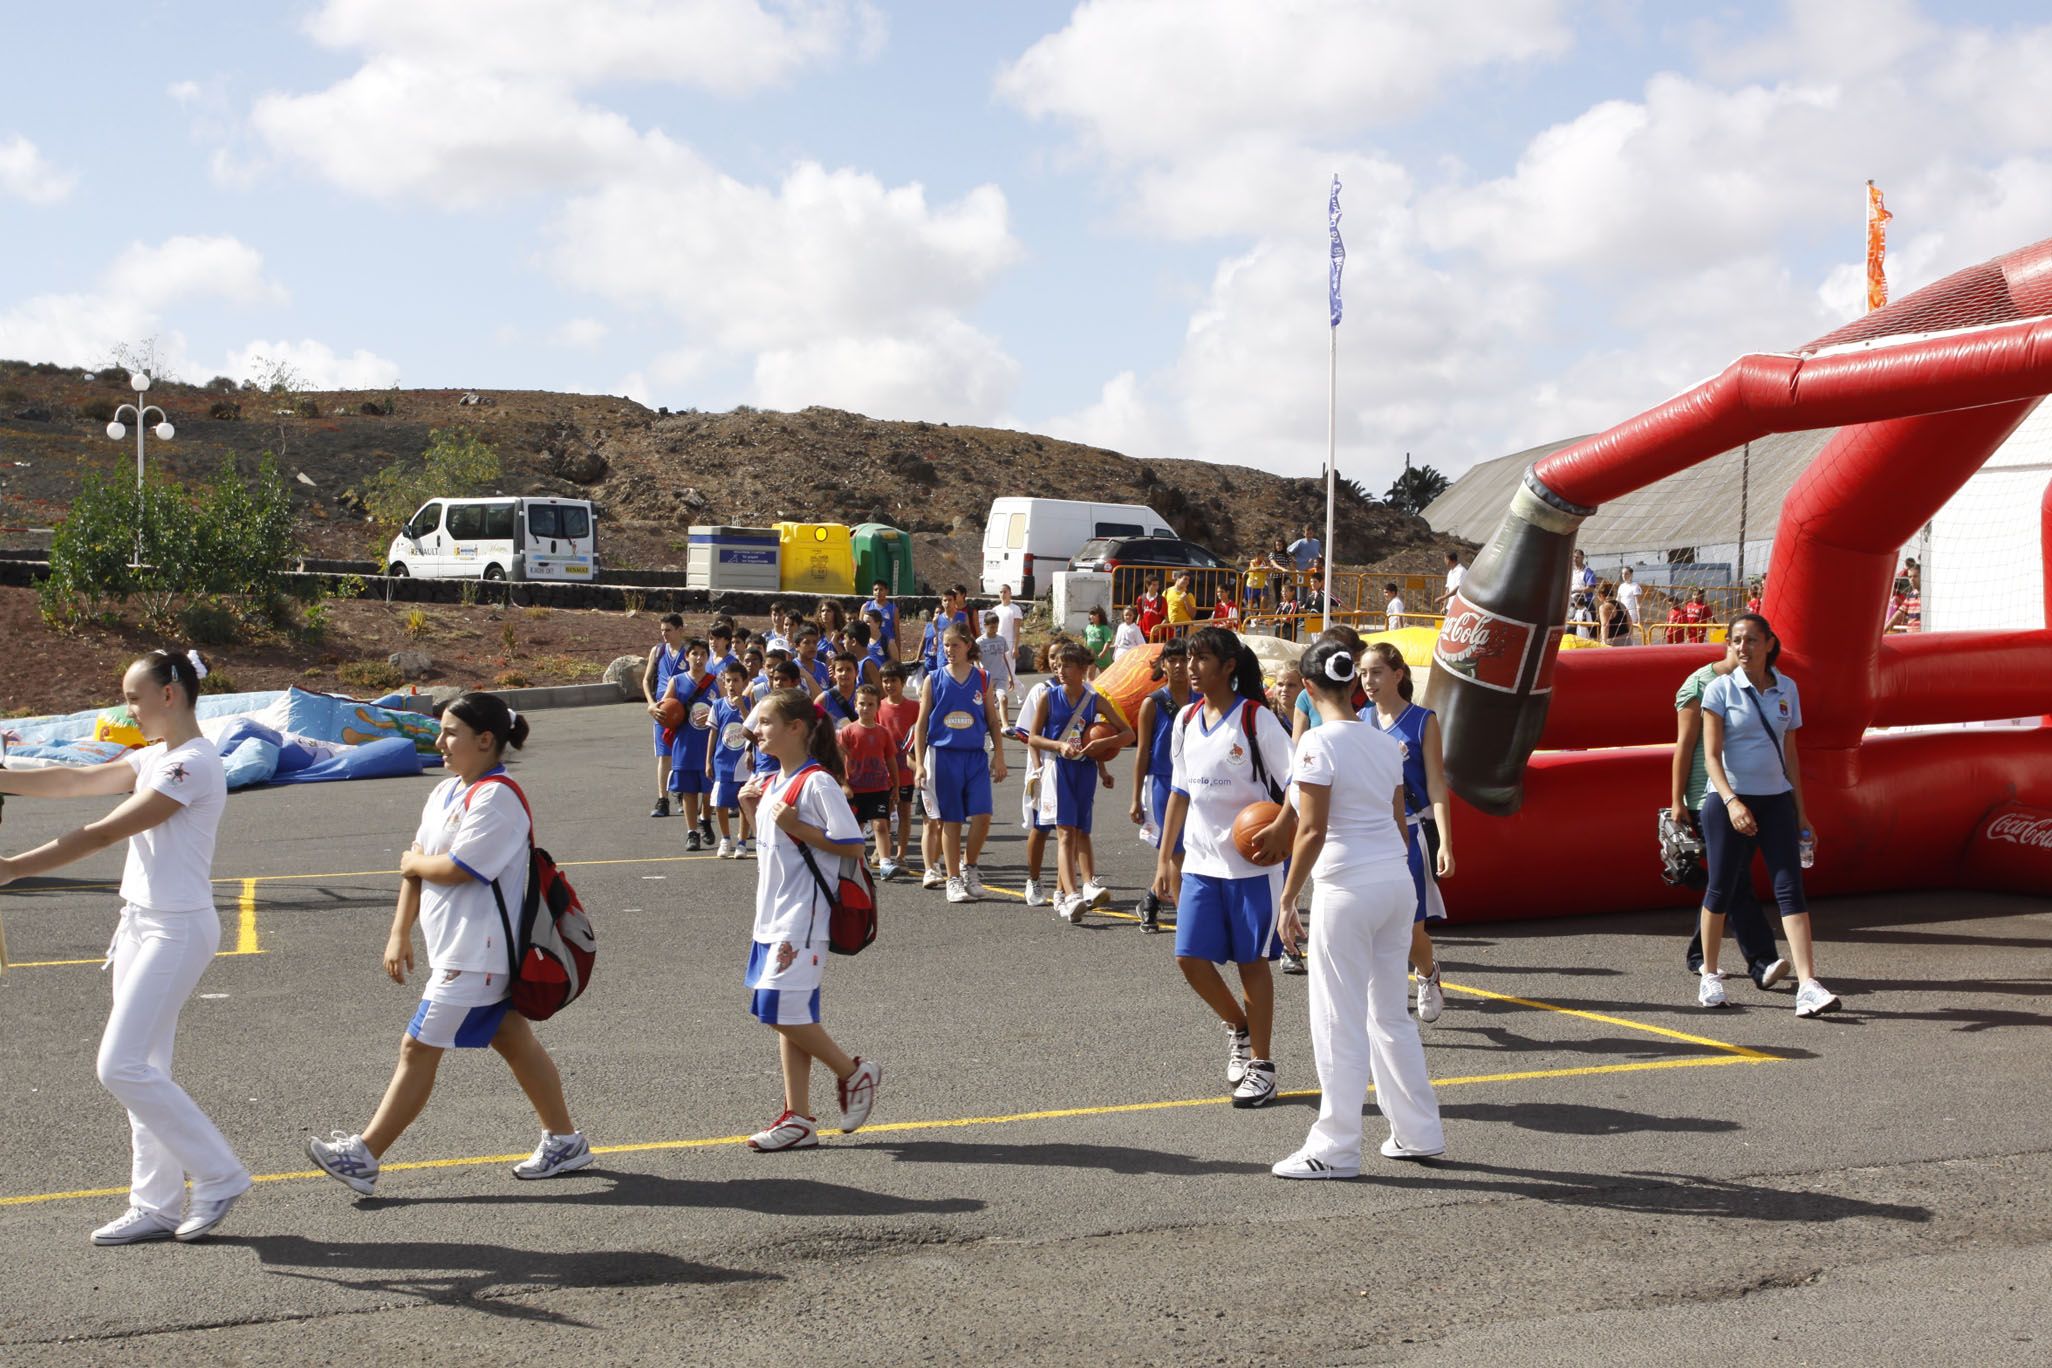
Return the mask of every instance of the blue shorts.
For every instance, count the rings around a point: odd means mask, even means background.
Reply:
[[[775,966],[775,946],[765,942],[752,942],[744,984],[752,990],[748,1012],[765,1025],[799,1025],[820,1023],[820,987],[824,969],[823,943],[800,950],[792,964],[779,972]]]
[[[703,794],[711,791],[711,782],[700,768],[687,766],[677,762],[673,752],[673,765],[669,781],[670,792],[677,794]]]
[[[422,999],[409,1023],[406,1033],[426,1045],[441,1049],[458,1048],[482,1048],[490,1046],[511,1005],[509,998],[488,1005],[474,1006]]]
[[[1158,834],[1164,827],[1166,808],[1172,792],[1170,775],[1149,775],[1150,804],[1155,829]],[[1183,835],[1180,830],[1173,854],[1182,855],[1185,850]],[[1157,834],[1156,844],[1158,849],[1160,839]]]
[[[1279,865],[1270,873],[1236,879],[1184,873],[1177,908],[1175,953],[1178,957],[1204,959],[1216,964],[1243,964],[1278,958],[1281,946],[1277,931],[1279,894],[1284,868]]]
[[[727,811],[738,811],[741,783],[735,777],[719,778],[716,774],[711,791],[711,805],[716,809]]]
[[[665,740],[664,735],[665,728],[661,722],[652,722],[654,754],[658,758],[665,758],[671,754],[671,745]]]
[[[980,746],[973,749],[931,747],[928,752],[928,764],[941,822],[956,823],[993,813],[993,802],[989,756]]]
[[[1056,803],[1055,826],[1071,827],[1086,835],[1091,833],[1095,798],[1099,782],[1099,772],[1096,763],[1088,761],[1071,761],[1057,757],[1052,764]],[[1050,777],[1044,769],[1042,783],[1050,782]]]
[[[1428,865],[1435,871],[1439,844],[1436,822],[1427,821],[1407,827],[1407,860],[1416,898],[1414,922],[1422,922],[1428,919],[1429,905],[1426,883]]]

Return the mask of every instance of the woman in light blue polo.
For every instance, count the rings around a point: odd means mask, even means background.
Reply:
[[[1708,864],[1708,881],[1702,913],[1703,962],[1698,1001],[1707,1008],[1728,1005],[1717,966],[1726,912],[1749,879],[1755,852],[1765,860],[1798,978],[1796,1015],[1807,1018],[1837,1010],[1841,1003],[1815,977],[1812,939],[1802,879],[1801,846],[1808,832],[1795,733],[1803,726],[1800,696],[1794,680],[1776,670],[1781,647],[1764,616],[1748,612],[1731,619],[1727,638],[1738,663],[1731,673],[1713,680],[1703,695],[1704,757],[1710,785],[1700,816]]]

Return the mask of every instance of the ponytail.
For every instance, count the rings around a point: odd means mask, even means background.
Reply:
[[[1229,629],[1217,625],[1200,628],[1190,636],[1188,649],[1193,653],[1203,653],[1233,664],[1234,692],[1242,698],[1259,703],[1265,701],[1266,685],[1258,656]]]
[[[463,694],[445,706],[445,712],[456,717],[475,731],[492,735],[498,752],[502,754],[507,747],[521,749],[531,733],[528,720],[503,699],[489,692],[471,691]]]
[[[140,657],[134,664],[144,667],[154,684],[160,687],[178,687],[185,692],[187,709],[194,707],[200,691],[200,683],[209,672],[204,657],[196,650],[158,649]]]
[[[763,705],[769,715],[779,721],[807,720],[809,724],[807,747],[809,758],[820,765],[838,782],[844,778],[844,761],[837,737],[837,728],[822,706],[815,704],[801,689],[780,689],[770,694]]]

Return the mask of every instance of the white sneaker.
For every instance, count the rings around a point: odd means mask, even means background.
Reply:
[[[757,844],[752,838],[743,838],[739,843],[735,858],[755,858],[757,854]]]
[[[962,880],[969,893],[976,899],[985,899],[990,896],[989,891],[981,879],[979,866],[965,863]]]
[[[101,1246],[114,1246],[173,1239],[177,1226],[176,1222],[136,1207],[130,1207],[124,1215],[94,1230],[90,1237],[93,1244]]]
[[[1073,925],[1081,925],[1090,906],[1080,894],[1062,895],[1058,904],[1057,917]]]
[[[736,857],[737,853],[735,846],[732,840],[728,838],[721,838],[716,851],[716,858],[731,859]]]
[[[965,904],[975,900],[963,879],[957,875],[945,879],[946,898],[950,904]]]
[[[1761,972],[1758,985],[1762,990],[1771,988],[1787,976],[1792,966],[1786,958],[1777,958]]]
[[[1083,885],[1080,895],[1091,909],[1100,909],[1107,905],[1111,898],[1111,891],[1096,879],[1092,878]]]
[[[1024,902],[1026,906],[1035,907],[1047,905],[1047,901],[1041,882],[1036,879],[1029,879],[1025,882],[1024,895]]]
[[[1723,1008],[1729,1005],[1729,999],[1723,983],[1723,973],[1704,971],[1699,975],[1698,1004],[1705,1008]],[[1799,995],[1798,1013],[1801,1012]]]
[[[1292,1179],[1351,1179],[1359,1176],[1360,1169],[1336,1166],[1314,1157],[1302,1150],[1276,1163],[1271,1168],[1271,1173],[1279,1178]]]
[[[886,857],[881,860],[877,868],[877,879],[881,882],[887,882],[902,872],[902,867],[893,859]]]
[[[324,1171],[361,1195],[372,1195],[379,1173],[379,1160],[368,1151],[360,1136],[335,1131],[327,1141],[309,1137],[304,1149],[311,1160]]]
[[[1813,1017],[1836,1011],[1842,1006],[1839,999],[1814,978],[1802,982],[1798,988],[1795,1013],[1799,1017]]]
[[[947,877],[938,865],[927,865],[921,877],[921,887],[925,889],[935,889],[944,887],[948,881]]]
[[[815,1119],[786,1110],[767,1128],[750,1136],[746,1143],[754,1151],[764,1153],[818,1147]]]
[[[839,1128],[844,1133],[853,1132],[865,1124],[871,1113],[882,1072],[880,1065],[857,1055],[854,1060],[856,1067],[848,1078],[836,1081],[840,1109]]]
[[[175,1238],[180,1242],[195,1242],[205,1239],[221,1224],[235,1203],[249,1189],[246,1185],[242,1192],[238,1192],[224,1198],[211,1200],[189,1199],[185,1219],[175,1228]]]
[[[1251,1060],[1251,1039],[1246,1029],[1226,1022],[1225,1027],[1229,1036],[1229,1053],[1225,1074],[1226,1082],[1231,1085],[1238,1085],[1244,1076]]]
[[[1429,1150],[1410,1149],[1402,1145],[1393,1136],[1381,1143],[1380,1152],[1384,1157],[1397,1160],[1422,1160],[1440,1156],[1445,1152],[1443,1144],[1438,1148]]]
[[[1231,1095],[1231,1106],[1241,1109],[1259,1108],[1266,1105],[1274,1099],[1277,1090],[1275,1065],[1270,1060],[1254,1059],[1249,1062],[1243,1076]]]
[[[545,1132],[533,1155],[512,1168],[513,1177],[525,1180],[544,1179],[585,1168],[593,1162],[594,1157],[586,1139],[580,1131],[561,1135]]]
[[[1440,969],[1436,966],[1431,975],[1417,974],[1417,1009],[1419,1020],[1428,1025],[1437,1021],[1443,1012],[1445,1000],[1440,980]]]

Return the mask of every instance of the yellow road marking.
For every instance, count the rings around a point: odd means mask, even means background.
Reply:
[[[863,1136],[1106,1116],[1223,1105],[1231,1100],[1226,1095],[1208,1097],[1055,1109],[1008,1114],[887,1123],[865,1126]],[[1435,1088],[1504,1083],[1683,1068],[1782,1062],[1780,1056],[1750,1052],[1699,1058],[1675,1059],[1476,1075],[1433,1080]],[[744,1144],[747,1135],[725,1136],[593,1146],[593,1153],[602,1155],[717,1148]],[[388,1163],[382,1166],[382,1172],[446,1169],[513,1163],[528,1158],[527,1152]],[[120,1187],[0,1197],[0,1207],[23,1206],[81,1199],[117,1198],[126,1195],[129,1189]],[[328,1176],[318,1169],[254,1175],[253,1182],[270,1183],[314,1180]],[[1317,1089],[1279,1092],[1285,1098],[1316,1097]]]
[[[256,895],[257,880],[253,878],[244,878],[239,901],[239,920],[238,939],[235,954],[252,955],[261,953],[258,945]]]
[[[1571,1008],[1450,982],[1442,982],[1442,988],[1476,997],[1552,1012],[1631,1030],[1655,1035],[1725,1052],[1740,1058],[1756,1061],[1776,1060],[1778,1056],[1734,1044],[1623,1018]]]

